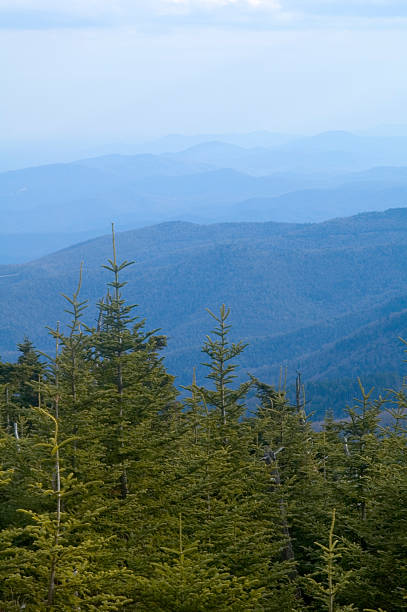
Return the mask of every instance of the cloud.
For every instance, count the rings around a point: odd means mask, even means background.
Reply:
[[[93,26],[114,27],[119,25],[154,26],[167,27],[190,24],[267,28],[324,26],[329,27],[346,27],[366,25],[381,26],[400,24],[399,20],[407,17],[407,0],[349,0],[345,2],[337,0],[57,0],[0,0],[0,28],[21,29],[46,29],[54,27],[82,27]]]
[[[256,8],[268,8],[272,10],[281,10],[281,3],[277,0],[167,0],[162,3],[169,6],[174,5],[183,5],[191,10],[198,8],[216,8],[230,6],[241,7],[241,8],[246,6]]]
[[[25,12],[42,14],[49,13],[64,15],[68,14],[79,17],[93,17],[97,19],[99,15],[110,15],[111,17],[141,15],[153,15],[159,13],[171,12],[175,9],[181,7],[192,12],[197,10],[208,9],[214,10],[226,7],[233,7],[237,9],[252,8],[263,8],[274,10],[281,8],[279,0],[149,0],[149,3],[144,0],[59,0],[56,4],[55,0],[0,0],[0,13],[10,12],[21,13]]]
[[[141,27],[170,27],[189,24],[235,26],[252,26],[264,19],[273,20],[287,19],[288,16],[282,8],[279,0],[57,0],[0,0],[0,28],[21,29],[47,29],[53,27],[72,27],[95,26],[112,27],[126,25],[133,25]]]
[[[342,0],[284,0],[283,5],[286,10],[300,10],[309,17],[317,15],[321,17],[327,17],[331,16],[342,17],[350,16],[356,18],[369,18],[376,17],[395,18],[407,16],[407,8],[405,0],[346,0],[345,2]]]

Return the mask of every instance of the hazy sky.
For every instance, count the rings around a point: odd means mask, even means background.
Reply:
[[[363,128],[382,123],[407,123],[407,80],[405,76],[407,57],[407,0],[0,0],[1,131],[3,142],[84,140],[89,142],[130,141],[176,132],[184,133],[268,130],[298,132]]]

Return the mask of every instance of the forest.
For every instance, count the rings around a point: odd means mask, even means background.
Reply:
[[[55,349],[51,355],[38,352],[27,337],[21,342],[16,363],[0,362],[0,611],[114,610],[199,612],[209,610],[292,612],[397,612],[407,608],[407,383],[372,400],[372,390],[358,380],[359,398],[344,409],[345,418],[338,420],[327,410],[321,428],[316,429],[307,408],[306,394],[299,376],[294,401],[290,400],[283,382],[274,387],[250,375],[244,382],[236,381],[236,368],[247,345],[230,341],[231,315],[227,305],[208,313],[208,336],[203,340],[202,355],[207,377],[199,381],[191,363],[191,383],[179,393],[161,355],[167,339],[157,330],[149,331],[134,305],[126,301],[125,271],[133,262],[117,260],[114,232],[112,255],[104,267],[111,274],[104,298],[98,304],[98,319],[93,328],[86,325],[87,302],[81,298],[82,273],[72,295],[66,295],[66,320],[49,329]]]

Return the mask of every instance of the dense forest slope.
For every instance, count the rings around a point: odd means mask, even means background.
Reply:
[[[168,223],[118,234],[120,258],[137,261],[126,273],[129,301],[139,304],[139,316],[146,316],[151,327],[160,327],[169,338],[166,356],[168,370],[177,375],[179,384],[190,383],[192,366],[202,361],[200,347],[207,331],[207,307],[216,311],[221,302],[231,306],[235,337],[249,343],[241,362],[242,371],[249,371],[271,382],[278,378],[281,365],[288,367],[288,381],[292,380],[298,368],[308,382],[347,379],[378,373],[401,373],[403,353],[399,336],[407,337],[407,210],[397,209],[315,224],[241,223],[203,226],[189,223]],[[1,266],[0,271],[1,294],[0,353],[3,358],[13,358],[16,344],[28,333],[37,347],[45,350],[50,345],[45,326],[65,320],[62,293],[71,294],[77,280],[80,262],[84,260],[83,296],[89,299],[88,324],[95,324],[96,314],[93,304],[104,295],[106,274],[99,264],[109,256],[110,236],[104,236],[63,250],[39,260],[20,266]]]

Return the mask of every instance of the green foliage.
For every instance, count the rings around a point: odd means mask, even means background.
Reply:
[[[313,576],[305,576],[305,583],[316,599],[322,602],[327,612],[331,612],[349,610],[354,610],[354,606],[339,607],[337,604],[337,598],[339,593],[345,590],[352,576],[352,571],[344,572],[340,565],[340,560],[342,556],[340,541],[334,537],[335,519],[335,508],[332,513],[332,521],[328,538],[328,544],[316,543],[321,550],[321,566],[317,566],[316,573],[321,574],[324,578],[323,582],[317,581]]]
[[[244,357],[247,344],[230,342],[230,310],[223,305],[217,315],[208,311],[216,326],[203,344],[207,385],[199,384],[195,371],[182,403],[159,354],[166,340],[155,332],[148,332],[123,295],[130,263],[118,263],[113,231],[113,255],[105,268],[112,276],[104,299],[99,305],[99,323],[94,329],[83,322],[87,302],[81,299],[82,271],[72,297],[65,296],[70,321],[51,330],[56,355],[40,358],[29,340],[23,342],[18,364],[0,364],[0,610],[145,610],[197,612],[207,610],[289,612],[401,611],[407,609],[407,426],[407,385],[378,399],[359,382],[360,398],[352,403],[343,422],[336,421],[328,405],[321,431],[314,431],[307,415],[307,405],[299,380],[294,404],[282,384],[277,388],[252,377],[242,383],[237,376],[239,363]],[[246,399],[250,389],[256,392],[255,406]]]
[[[179,543],[177,549],[164,548],[163,551],[170,560],[154,564],[153,576],[149,579],[140,578],[138,587],[141,603],[139,609],[149,610],[181,612],[203,612],[207,610],[215,610],[254,611],[262,608],[261,602],[264,590],[256,587],[256,582],[247,578],[238,578],[225,571],[216,569],[214,556],[199,551],[199,546],[195,543],[185,548],[182,530],[182,520],[180,514],[179,525]]]
[[[237,389],[231,389],[230,385],[236,377],[234,373],[238,366],[230,361],[239,356],[247,346],[241,342],[229,344],[227,335],[232,327],[226,323],[231,311],[222,304],[218,317],[208,309],[209,315],[219,324],[212,330],[215,340],[208,335],[202,350],[210,359],[209,363],[202,364],[210,369],[207,378],[213,382],[216,390],[201,390],[208,404],[216,408],[219,413],[221,423],[226,427],[230,417],[234,420],[240,417],[244,408],[239,402],[247,393],[250,387],[250,382],[241,384]]]

